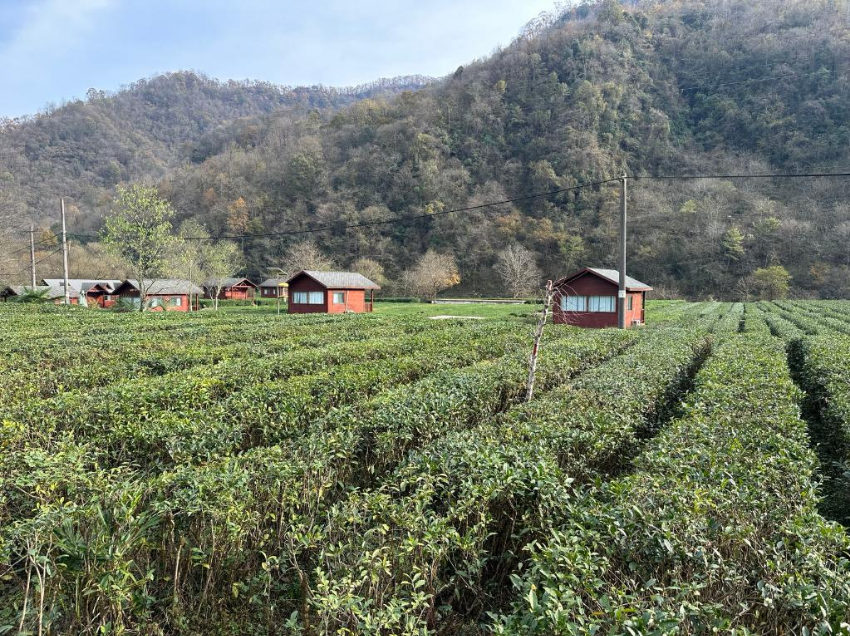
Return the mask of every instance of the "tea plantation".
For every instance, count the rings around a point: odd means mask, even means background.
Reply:
[[[185,635],[371,634],[849,634],[850,624],[850,301],[780,301],[748,304],[663,302],[650,304],[646,328],[624,331],[547,326],[533,401],[524,400],[533,318],[529,312],[505,311],[477,320],[435,319],[394,310],[359,316],[282,316],[253,310],[147,315],[0,304],[0,634]]]

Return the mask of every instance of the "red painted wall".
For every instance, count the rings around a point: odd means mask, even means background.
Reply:
[[[327,291],[321,284],[305,275],[290,282],[288,287],[290,301],[288,304],[288,313],[293,314],[316,313],[328,313],[328,302]],[[309,292],[312,291],[321,291],[324,295],[324,300],[323,304],[297,304],[293,302],[296,292]]]
[[[329,313],[334,314],[350,312],[357,313],[372,312],[372,306],[368,301],[370,297],[370,291],[361,289],[326,289],[320,284],[307,276],[302,276],[290,282],[288,290],[289,297],[288,312],[293,314],[306,313]],[[322,291],[324,295],[324,301],[322,305],[303,304],[294,302],[296,292],[309,292],[312,291]],[[333,293],[344,293],[343,303],[333,303]]]
[[[367,307],[367,292],[361,289],[353,290],[346,290],[332,289],[328,291],[329,313],[343,313],[347,312],[360,313],[371,311],[371,307]],[[334,293],[344,293],[344,302],[340,304],[333,303],[333,297]]]
[[[274,287],[260,287],[262,298],[277,298],[278,293],[278,289],[280,289],[280,299],[287,299],[287,287],[280,288]]]
[[[553,299],[552,309],[553,313],[553,322],[557,324],[569,324],[582,327],[597,328],[617,327],[617,313],[616,308],[618,285],[588,273],[586,273],[557,289]],[[615,300],[615,310],[611,312],[565,312],[561,310],[561,298],[562,294],[573,296],[613,296]],[[644,321],[644,292],[627,292],[626,326],[631,327],[634,320]],[[628,302],[630,296],[632,301],[632,309],[628,310]]]

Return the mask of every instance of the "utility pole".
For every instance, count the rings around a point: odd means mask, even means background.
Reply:
[[[64,285],[64,301],[65,305],[70,305],[69,273],[68,260],[68,250],[66,230],[66,219],[64,198],[60,199],[61,210],[62,232],[63,265]]]
[[[627,229],[627,175],[624,173],[621,178],[621,204],[620,229],[619,281],[618,298],[618,329],[626,329],[626,287]]]
[[[31,285],[34,290],[36,286],[36,268],[35,259],[34,224],[31,224],[30,237],[31,238],[30,243],[31,271]]]

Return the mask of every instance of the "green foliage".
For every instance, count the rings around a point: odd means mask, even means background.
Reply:
[[[531,569],[515,581],[519,591],[514,614],[504,618],[500,630],[507,633],[670,633],[720,630],[736,633],[842,633],[848,629],[848,539],[843,530],[819,517],[813,478],[815,459],[808,447],[805,424],[798,417],[797,390],[789,377],[783,344],[769,336],[747,334],[725,338],[696,377],[694,392],[683,416],[667,426],[636,461],[634,474],[604,484],[573,505],[564,523],[547,540],[533,547]]]
[[[723,625],[764,634],[830,626],[837,632],[847,607],[846,535],[817,515],[812,461],[781,344],[768,330],[804,337],[791,318],[822,334],[850,326],[845,305],[836,302],[739,304],[651,303],[646,328],[626,331],[548,327],[543,341],[536,399],[523,403],[530,324],[504,316],[487,321],[429,320],[418,315],[276,316],[272,309],[166,314],[63,312],[52,306],[0,304],[5,349],[0,368],[5,400],[0,408],[0,555],[6,574],[0,581],[0,618],[7,624],[47,633],[330,633],[567,632],[553,617],[608,630]],[[843,345],[836,354],[813,348],[803,358],[832,371],[828,390],[838,396]]]
[[[39,303],[46,303],[50,301],[50,289],[28,288],[25,287],[23,293],[19,295],[8,298],[9,302],[26,304]]]
[[[106,219],[102,242],[115,254],[121,257],[132,272],[139,288],[141,297],[140,310],[144,312],[147,302],[147,292],[154,278],[162,274],[168,262],[169,255],[176,240],[172,233],[171,221],[174,215],[174,210],[168,202],[160,197],[156,189],[139,185],[133,185],[128,188],[118,187],[113,213]]]
[[[775,265],[765,268],[758,268],[752,275],[753,283],[762,299],[769,300],[776,300],[786,298],[789,291],[789,283],[791,276],[785,268],[779,265]]]

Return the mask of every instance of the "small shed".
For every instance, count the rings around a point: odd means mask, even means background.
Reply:
[[[358,272],[338,272],[302,270],[287,280],[289,292],[288,312],[293,314],[314,313],[361,313],[373,311],[374,291],[381,289],[378,285]]]
[[[253,300],[257,287],[253,282],[246,278],[225,278],[220,280],[212,279],[208,279],[203,285],[205,297],[210,299],[215,298],[216,288],[220,287],[218,294],[219,300]]]
[[[285,300],[288,295],[288,284],[285,278],[269,278],[262,282],[259,286],[261,297],[270,299],[279,298]]]
[[[196,298],[203,294],[203,290],[189,281],[180,279],[157,279],[146,281],[147,293],[150,311],[178,311],[185,312],[190,311],[190,304],[192,296]],[[137,280],[128,279],[122,283],[114,290],[114,294],[120,297],[122,301],[127,301],[137,308],[140,306],[140,288]]]
[[[553,321],[557,324],[566,324],[594,328],[618,327],[617,302],[619,286],[619,272],[613,269],[585,268],[569,276],[560,279],[554,283],[553,312]],[[645,324],[645,306],[646,292],[653,290],[649,285],[627,276],[626,281],[626,327]]]

